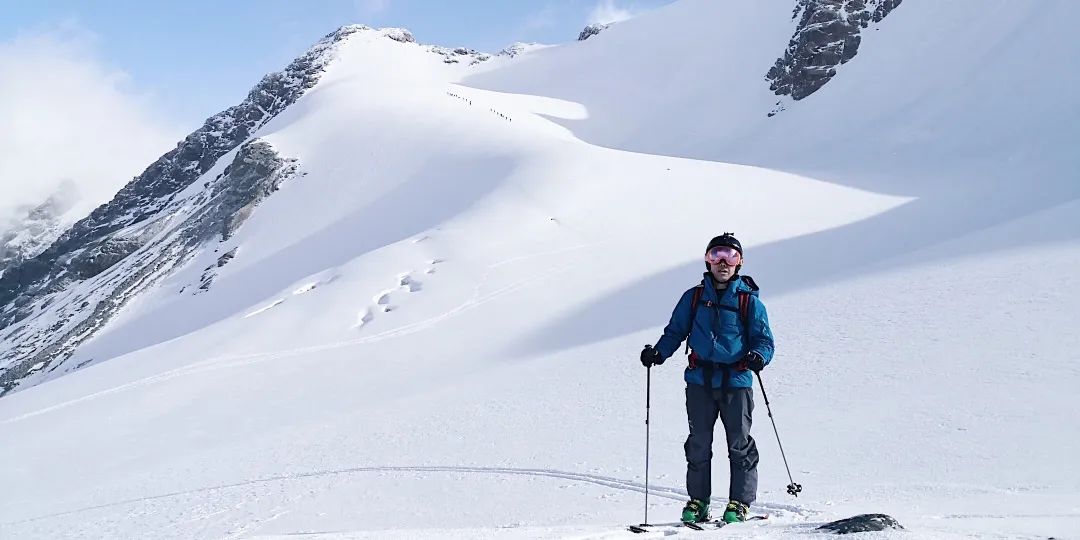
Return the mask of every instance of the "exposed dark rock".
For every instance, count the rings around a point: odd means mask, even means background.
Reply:
[[[578,37],[578,41],[583,41],[589,38],[598,34],[609,27],[611,25],[603,24],[590,24],[583,29],[580,33]]]
[[[137,250],[143,243],[137,239],[118,237],[108,237],[83,250],[79,250],[75,256],[71,258],[68,266],[72,278],[78,280],[90,278],[99,274]]]
[[[890,516],[883,514],[863,514],[821,525],[818,529],[831,531],[840,534],[874,531],[881,531],[887,529],[904,529],[895,519]]]
[[[233,249],[227,252],[218,258],[216,265],[220,268],[224,266],[233,258],[234,258],[237,250],[237,248],[233,248]]]
[[[861,30],[884,19],[903,0],[799,0],[792,17],[799,19],[795,32],[784,54],[765,75],[775,95],[789,95],[796,101],[807,97],[825,85],[836,73],[836,67],[854,59],[861,42]]]

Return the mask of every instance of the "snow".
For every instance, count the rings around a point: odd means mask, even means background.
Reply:
[[[866,511],[893,514],[909,531],[866,536],[886,538],[1080,536],[1080,432],[1076,419],[1080,343],[1072,316],[1080,311],[1080,197],[1075,156],[1077,96],[1057,91],[1076,79],[1077,41],[1055,37],[1078,13],[1071,3],[1006,4],[965,1],[899,6],[825,88],[768,119],[775,102],[762,78],[791,36],[790,4],[685,0],[613,26],[598,39],[541,49],[495,67],[448,64],[421,45],[360,31],[343,42],[319,85],[256,133],[306,173],[284,183],[226,243],[214,245],[116,318],[72,359],[94,365],[0,399],[0,486],[0,536],[16,538],[635,538],[622,528],[643,518],[645,375],[636,358],[642,344],[655,342],[680,293],[700,279],[703,244],[720,231],[735,230],[746,248],[746,272],[760,282],[778,343],[776,362],[762,373],[793,475],[805,491],[794,500],[759,393],[754,432],[762,454],[759,510],[773,517],[704,536],[815,539],[814,525]],[[681,355],[651,374],[650,521],[671,521],[685,500]],[[176,294],[226,251],[240,247],[204,295]],[[720,503],[726,478],[721,460],[714,476]],[[982,60],[996,50],[1000,64]]]

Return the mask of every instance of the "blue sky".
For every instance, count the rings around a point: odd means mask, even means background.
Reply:
[[[74,44],[84,61],[100,62],[104,71],[124,73],[123,90],[148,101],[161,120],[187,132],[199,126],[204,118],[238,102],[265,73],[280,69],[317,40],[344,23],[408,27],[421,43],[469,47],[494,53],[514,41],[558,43],[574,40],[582,27],[593,19],[625,16],[660,7],[673,0],[183,0],[161,1],[129,0],[60,0],[36,1],[0,0],[0,46],[28,36],[48,35],[51,39]]]

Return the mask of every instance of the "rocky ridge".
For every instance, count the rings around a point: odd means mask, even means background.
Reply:
[[[797,0],[792,18],[798,20],[795,31],[784,53],[767,72],[765,78],[770,84],[770,89],[778,96],[789,96],[796,101],[803,99],[820,89],[837,73],[837,67],[853,59],[862,41],[862,30],[880,22],[899,6],[902,0]],[[780,102],[770,116],[783,109]]]

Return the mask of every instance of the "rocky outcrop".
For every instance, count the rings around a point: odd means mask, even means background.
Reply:
[[[895,519],[890,516],[883,514],[863,514],[849,518],[832,522],[818,527],[819,530],[825,530],[840,534],[844,534],[873,531],[880,531],[888,529],[896,529],[900,530],[904,529]]]
[[[336,44],[365,27],[347,26],[327,36],[302,56],[293,61],[285,70],[268,75],[253,88],[243,102],[212,117],[118,192],[110,202],[97,208],[87,217],[76,223],[44,251],[30,259],[8,268],[0,279],[0,330],[32,314],[34,304],[48,295],[63,289],[74,280],[93,277],[122,259],[116,255],[130,254],[131,243],[108,238],[115,232],[137,225],[160,215],[181,192],[209,170],[222,157],[245,141],[259,128],[294,102],[308,89],[315,85],[330,59]]]
[[[493,55],[463,47],[449,48],[437,46],[431,46],[428,50],[443,57],[443,62],[447,64],[454,64],[463,63],[467,65],[474,65],[491,59]]]
[[[66,282],[91,281],[88,286],[71,285],[66,290],[66,300],[53,303],[48,299],[36,305],[49,308],[45,315],[28,317],[13,326],[7,335],[0,337],[0,365],[7,366],[0,374],[0,396],[12,390],[29,376],[42,376],[60,367],[76,348],[109,321],[124,304],[191,259],[198,249],[209,242],[226,240],[242,225],[258,204],[275,191],[282,182],[298,174],[296,161],[280,157],[268,143],[255,138],[238,149],[229,165],[200,191],[169,206],[162,215],[120,232],[108,235],[73,253],[64,263],[69,272]],[[203,274],[200,290],[209,289],[216,274],[212,272],[229,262],[236,254],[235,248],[224,255]]]
[[[593,36],[597,35],[601,32],[609,27],[611,25],[603,24],[590,24],[583,29],[579,34],[577,40],[582,41],[586,40]]]
[[[792,17],[800,20],[785,52],[767,72],[766,77],[770,84],[770,89],[778,96],[790,95],[792,99],[798,101],[810,95],[825,85],[836,73],[836,67],[854,59],[862,40],[861,31],[874,23],[880,22],[900,4],[902,0],[799,0]]]
[[[533,42],[526,43],[522,42],[516,42],[498,52],[498,56],[506,56],[512,58],[517,56],[523,54],[537,50],[550,47],[550,45],[541,44]]]
[[[238,149],[260,128],[316,84],[340,42],[367,27],[349,25],[330,34],[280,72],[265,76],[241,103],[209,118],[206,122],[119,191],[114,198],[31,255],[8,255],[0,279],[0,396],[32,377],[42,377],[61,366],[77,346],[99,330],[126,302],[189,259],[198,246],[216,237],[228,238],[257,204],[295,171],[295,164],[277,157],[268,144],[255,140]],[[199,191],[187,189],[232,151],[236,153],[229,168]]]

